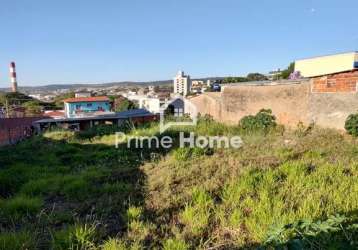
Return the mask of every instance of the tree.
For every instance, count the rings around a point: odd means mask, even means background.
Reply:
[[[42,113],[42,109],[43,109],[39,101],[33,100],[34,101],[29,101],[23,104],[22,106],[26,109],[26,113],[30,115],[38,115]]]
[[[0,94],[0,105],[5,106],[6,101],[8,105],[21,105],[26,102],[34,100],[33,98],[22,93],[18,92],[12,92],[8,93],[4,93]]]
[[[268,79],[265,75],[258,73],[249,73],[246,78],[249,80],[247,81],[263,81],[268,80]]]
[[[135,109],[139,107],[133,102],[122,96],[120,96],[114,99],[114,109],[116,112],[127,111],[125,110]]]
[[[67,93],[66,93],[56,96],[54,99],[55,106],[58,108],[64,108],[63,100],[66,99],[70,98],[74,98],[75,96],[75,92],[69,92]]]
[[[243,82],[247,82],[248,80],[247,78],[243,77],[226,77],[225,79],[224,77],[223,83],[232,83]]]
[[[281,76],[282,79],[288,79],[290,75],[290,74],[294,72],[295,64],[293,61],[288,67],[288,68],[282,71],[280,76]]]

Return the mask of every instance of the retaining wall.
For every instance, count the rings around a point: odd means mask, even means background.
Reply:
[[[231,124],[237,124],[242,117],[251,114],[256,114],[261,108],[270,109],[277,118],[278,122],[287,126],[295,127],[299,121],[308,124],[313,122],[317,125],[324,127],[340,129],[344,129],[344,123],[349,114],[358,112],[358,93],[353,91],[347,92],[323,93],[325,92],[317,93],[312,92],[312,88],[313,80],[301,80],[301,81],[281,83],[272,83],[269,85],[247,85],[241,84],[225,86],[221,93],[206,93],[196,97],[191,98],[190,101],[195,104],[200,114],[209,114],[216,120]]]

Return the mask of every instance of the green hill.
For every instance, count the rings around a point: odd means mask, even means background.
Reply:
[[[246,132],[237,126],[228,126],[202,118],[195,128],[184,128],[186,132],[194,131],[198,135],[241,135],[244,143],[241,149],[216,149],[212,150],[196,148],[148,149],[128,149],[123,143],[118,149],[114,147],[114,136],[110,134],[111,128],[84,133],[60,131],[48,132],[12,147],[0,148],[0,249],[254,249],[325,249],[357,249],[358,223],[358,141],[332,130],[312,129],[285,130],[280,126],[265,132]],[[158,135],[158,124],[132,130],[130,135]],[[179,128],[174,128],[164,133],[178,139]]]

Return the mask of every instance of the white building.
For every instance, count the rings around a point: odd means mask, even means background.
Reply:
[[[166,101],[155,97],[149,97],[145,95],[128,95],[126,98],[138,104],[138,107],[142,109],[143,108],[153,113],[158,113],[160,112],[160,108],[165,102]]]
[[[176,94],[180,94],[184,96],[185,96],[190,93],[191,89],[191,80],[189,75],[185,75],[183,71],[179,71],[175,77],[174,80],[174,93]]]
[[[192,80],[192,86],[200,86],[204,85],[204,81],[200,80]]]
[[[354,70],[358,68],[358,52],[351,52],[347,53],[337,54],[332,55],[316,57],[300,60],[295,61],[295,71],[300,73],[300,75],[307,78],[332,74]]]
[[[139,108],[144,108],[149,111],[153,113],[159,113],[160,111],[161,105],[162,105],[165,103],[158,98],[149,98],[149,97],[143,100],[142,99],[141,107]]]
[[[75,98],[87,97],[91,97],[91,92],[85,91],[79,91],[75,93]]]

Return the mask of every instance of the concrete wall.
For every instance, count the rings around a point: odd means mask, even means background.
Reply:
[[[198,112],[203,115],[207,114],[211,115],[214,119],[219,120],[221,120],[222,100],[221,93],[215,92],[207,92],[209,93],[202,94],[198,96],[190,98],[189,101],[194,104]],[[187,108],[186,111],[187,113]]]
[[[261,108],[270,109],[277,118],[278,122],[287,126],[295,127],[299,121],[307,124],[314,122],[320,126],[340,129],[344,129],[344,123],[348,115],[358,111],[358,93],[311,93],[311,80],[303,80],[299,82],[286,84],[278,84],[258,86],[249,86],[241,84],[230,86],[226,86],[221,93],[206,93],[190,99],[191,102],[196,105],[199,113],[204,114],[210,114],[215,119],[230,124],[237,124],[242,117],[251,114],[256,114]]]
[[[345,119],[351,114],[358,112],[358,93],[311,93],[309,101],[310,106],[308,115],[314,120],[317,125],[324,127],[340,129],[344,129]]]

